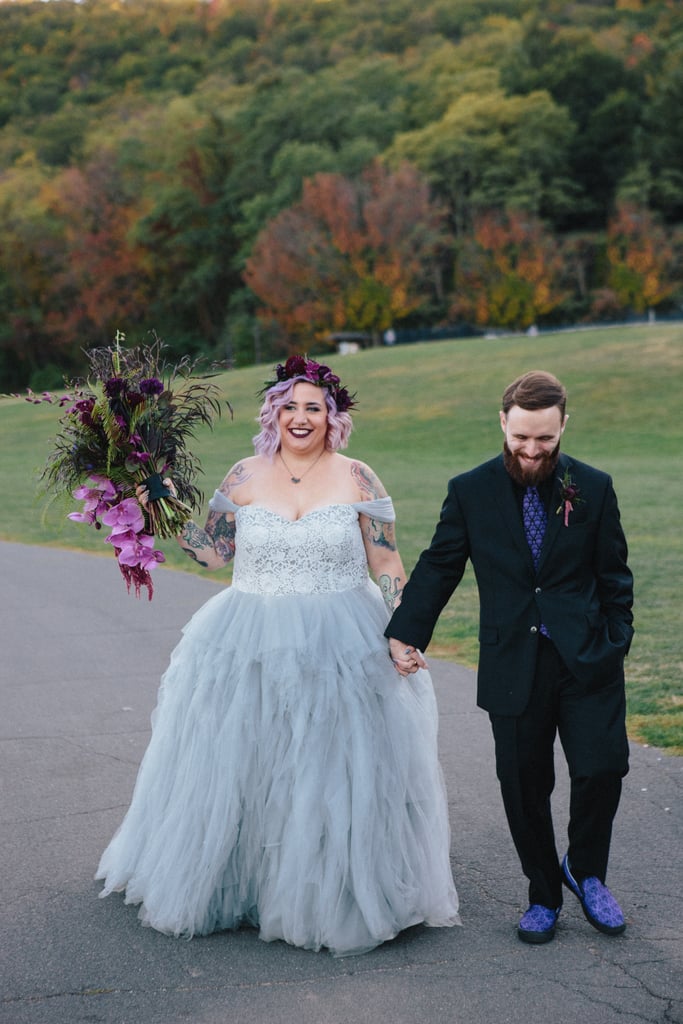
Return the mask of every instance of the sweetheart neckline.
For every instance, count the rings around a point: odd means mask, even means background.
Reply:
[[[284,522],[292,525],[300,522],[318,512],[325,511],[336,508],[354,508],[359,504],[367,504],[364,502],[351,503],[347,502],[337,502],[315,508],[307,512],[295,519],[291,519],[263,505],[253,504],[240,505],[234,514],[236,515],[239,511],[250,509],[266,512]]]

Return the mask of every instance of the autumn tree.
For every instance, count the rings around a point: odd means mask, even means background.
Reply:
[[[559,285],[562,268],[562,259],[555,239],[548,233],[539,219],[517,212],[506,214],[490,212],[476,218],[472,235],[463,241],[459,248],[455,277],[455,290],[452,312],[453,317],[469,319],[479,324],[522,329],[527,328],[560,304],[565,297]]]
[[[392,172],[376,161],[357,180],[330,173],[319,174],[305,181],[301,200],[272,219],[258,237],[246,265],[245,280],[263,304],[262,316],[276,321],[291,340],[326,336],[333,331],[354,330],[378,334],[423,305],[435,287],[435,256],[444,239],[442,211],[430,198],[428,185],[415,168],[406,163]]]
[[[43,199],[52,215],[61,225],[64,249],[60,268],[51,281],[46,297],[46,325],[57,346],[77,348],[108,343],[118,329],[144,322],[148,296],[148,256],[132,239],[131,230],[141,213],[134,197],[129,195],[109,153],[102,152],[84,169],[68,168],[43,189]]]
[[[608,284],[615,294],[620,305],[639,313],[658,305],[673,293],[677,284],[671,277],[673,249],[669,235],[658,223],[649,209],[621,203],[608,226],[607,239],[607,258],[609,263]]]

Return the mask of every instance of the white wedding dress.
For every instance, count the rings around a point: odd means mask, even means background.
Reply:
[[[140,905],[141,922],[168,934],[188,936],[252,924],[264,940],[282,939],[297,946],[344,955],[365,952],[419,922],[441,927],[459,923],[457,897],[450,868],[447,800],[437,753],[437,707],[428,671],[401,678],[391,666],[383,633],[389,616],[377,585],[369,578],[358,513],[393,521],[391,499],[322,507],[293,522],[259,506],[236,506],[217,491],[210,507],[236,513],[237,546],[232,585],[208,601],[191,619],[164,675],[152,721],[152,739],[142,762],[129,811],[102,857],[96,877],[104,879],[103,895],[124,889],[126,902]]]

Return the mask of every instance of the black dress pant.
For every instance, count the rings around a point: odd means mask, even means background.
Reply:
[[[625,695],[623,671],[599,689],[586,691],[568,671],[551,640],[540,638],[532,696],[521,717],[490,715],[495,743],[497,772],[510,831],[525,875],[529,880],[529,902],[559,909],[562,903],[562,875],[556,847],[550,800],[555,783],[554,744],[558,732],[568,765],[571,788],[568,834],[568,855],[576,879],[594,876],[605,882],[613,820],[620,800],[622,777],[628,772],[628,745],[625,726]]]

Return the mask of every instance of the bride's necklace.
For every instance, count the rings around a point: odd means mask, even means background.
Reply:
[[[322,450],[313,462],[303,472],[300,476],[295,476],[287,464],[280,449],[279,454],[280,458],[287,472],[289,473],[291,482],[295,484],[299,484],[304,476],[314,467],[325,453],[325,447]]]

